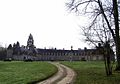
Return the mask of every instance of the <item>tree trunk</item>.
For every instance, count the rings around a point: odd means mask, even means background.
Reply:
[[[115,28],[116,40],[115,38],[116,49],[117,63],[117,65],[116,70],[120,70],[120,47],[119,34],[119,20],[118,9],[118,5],[117,0],[113,0],[113,12],[114,18]]]
[[[117,47],[117,44],[116,46],[116,50],[117,62],[116,70],[120,70],[120,47]]]
[[[107,41],[104,46],[104,60],[105,64],[106,74],[108,76],[112,75],[112,71],[111,60],[111,56],[110,49],[110,45]]]

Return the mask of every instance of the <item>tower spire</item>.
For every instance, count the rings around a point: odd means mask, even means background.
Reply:
[[[29,49],[34,47],[34,40],[32,35],[31,32],[28,38],[27,45],[27,46]]]

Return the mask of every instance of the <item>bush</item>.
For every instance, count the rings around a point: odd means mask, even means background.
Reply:
[[[12,58],[7,58],[5,59],[3,60],[5,61],[12,61]]]
[[[34,60],[30,59],[26,59],[23,61],[28,62],[32,62]]]
[[[81,58],[81,61],[86,61],[86,59],[85,58]]]

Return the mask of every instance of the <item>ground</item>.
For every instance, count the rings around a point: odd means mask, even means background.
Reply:
[[[58,72],[53,76],[48,79],[45,80],[37,84],[72,84],[76,74],[75,73],[72,69],[59,63],[60,62],[49,62],[54,65],[58,68]]]
[[[108,77],[107,77],[105,73],[104,62],[102,61],[79,61],[70,62],[66,61],[62,62],[20,62],[22,61],[17,62],[11,61],[13,62],[0,62],[0,84],[22,84],[33,83],[38,82],[38,84],[73,84],[71,83],[78,84],[120,84],[120,73],[114,71],[114,66],[113,69],[113,75]],[[69,67],[66,67],[67,66]]]
[[[16,61],[6,62],[0,61],[0,84],[25,84],[37,81],[41,81],[47,78],[57,72],[57,68],[53,65],[46,62],[28,62]]]

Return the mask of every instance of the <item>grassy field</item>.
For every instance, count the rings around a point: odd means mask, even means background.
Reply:
[[[68,66],[72,68],[74,69],[72,70],[75,70],[77,74],[76,81],[75,79],[75,84],[120,84],[120,73],[114,72],[113,71],[113,75],[109,77],[106,76],[104,67],[104,63],[102,62],[97,62],[93,61],[95,62],[62,62],[63,64]]]
[[[33,82],[42,80],[54,74],[57,70],[57,68],[50,64],[46,62],[0,62],[0,84],[26,84],[30,83],[29,84]]]

